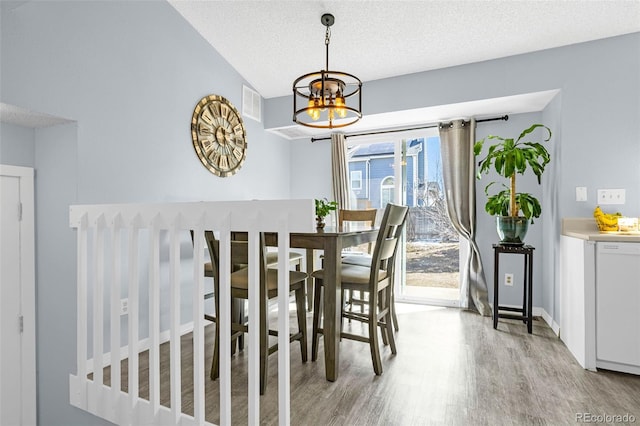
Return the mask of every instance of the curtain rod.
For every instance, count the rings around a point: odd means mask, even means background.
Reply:
[[[371,132],[350,134],[345,134],[345,138],[355,136],[364,136],[382,134],[400,132],[404,132],[408,131],[425,129],[438,127],[441,123],[432,124],[416,127],[405,128],[389,130],[384,130]],[[493,118],[483,119],[476,120],[477,123],[501,120],[507,121],[509,118],[508,114],[502,116]],[[312,137],[311,140],[312,143],[318,141],[325,140],[329,140],[332,138],[330,137],[326,137],[316,138]]]

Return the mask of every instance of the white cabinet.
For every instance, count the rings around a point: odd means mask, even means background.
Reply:
[[[580,364],[587,369],[601,368],[640,375],[640,235],[629,235],[600,233],[593,218],[564,218],[560,247],[560,337]]]
[[[583,368],[596,370],[595,344],[595,243],[578,238],[569,237],[562,235],[560,242],[560,337],[575,358]]]
[[[640,374],[640,243],[598,242],[596,252],[596,367],[631,373]]]

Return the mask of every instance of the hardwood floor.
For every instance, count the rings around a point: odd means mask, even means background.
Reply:
[[[491,318],[456,309],[398,304],[400,330],[397,334],[398,356],[392,356],[388,347],[382,347],[384,374],[374,376],[368,345],[358,342],[343,340],[341,344],[340,378],[334,384],[325,380],[322,353],[317,362],[301,363],[299,345],[291,345],[291,425],[498,425],[543,424],[552,425],[581,423],[579,416],[628,415],[640,423],[640,376],[604,371],[594,372],[583,370],[543,320],[534,321],[533,335],[528,335],[522,322],[501,319],[497,331],[492,328]],[[235,354],[232,362],[233,424],[247,423],[246,370],[246,353]],[[260,399],[262,425],[277,425],[277,354],[270,356],[268,393]],[[192,412],[190,388],[192,373],[188,360],[192,353],[190,335],[185,335],[182,342],[183,372],[183,412]],[[219,406],[218,381],[210,381],[206,370],[207,420],[217,424]],[[161,359],[163,375],[162,405],[169,405],[168,384],[168,345],[163,345]],[[147,363],[144,354],[140,361],[141,395],[147,393]],[[213,338],[212,327],[208,327],[205,366],[210,365]],[[122,361],[123,374],[126,378],[126,362]]]

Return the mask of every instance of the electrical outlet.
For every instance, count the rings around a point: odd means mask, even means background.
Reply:
[[[513,282],[514,278],[512,273],[506,273],[505,275],[504,282],[506,286],[513,286]]]
[[[128,298],[124,298],[120,300],[120,315],[127,315],[128,313]]]
[[[597,189],[597,204],[603,205],[608,204],[625,204],[626,193],[625,189]]]

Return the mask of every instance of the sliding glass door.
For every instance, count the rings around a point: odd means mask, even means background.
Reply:
[[[459,241],[457,232],[453,229],[448,218],[443,189],[439,138],[436,129],[418,134],[398,134],[381,140],[348,138],[348,149],[351,207],[355,209],[374,208],[379,210],[378,220],[381,219],[384,208],[389,201],[410,206],[405,236],[402,246],[396,292],[397,300],[452,306],[459,306]]]

